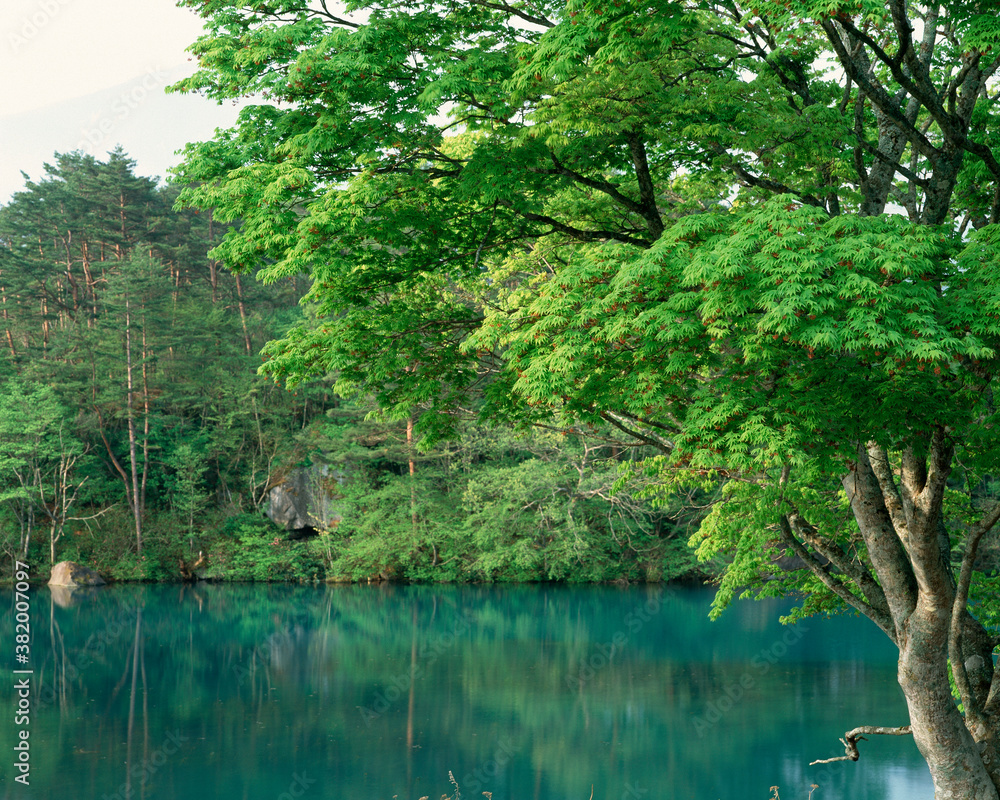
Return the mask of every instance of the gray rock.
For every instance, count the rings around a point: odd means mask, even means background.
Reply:
[[[64,561],[58,563],[53,567],[48,585],[53,586],[60,586],[71,587],[104,585],[105,581],[96,571],[71,561]]]
[[[269,490],[267,516],[277,525],[288,531],[298,531],[309,528],[335,528],[341,518],[337,503],[343,475],[326,465],[314,464],[308,467],[291,470],[283,481]]]

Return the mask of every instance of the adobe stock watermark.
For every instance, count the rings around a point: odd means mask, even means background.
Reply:
[[[75,148],[96,155],[110,144],[110,134],[139,108],[154,90],[161,90],[166,84],[168,75],[157,67],[151,67],[147,73],[121,92],[113,99],[108,107],[93,114],[85,126],[81,128],[81,138]]]
[[[122,784],[114,795],[102,794],[102,800],[127,800],[139,794],[145,796],[146,792],[144,788],[160,768],[164,766],[170,758],[178,752],[188,738],[177,729],[168,733],[164,741],[152,754],[130,769],[131,782]]]
[[[38,36],[38,34],[46,28],[65,6],[69,5],[73,0],[40,0],[33,11],[23,17],[15,30],[8,33],[8,42],[12,51],[16,53]]]
[[[668,587],[658,591],[642,603],[637,604],[623,619],[624,629],[617,630],[607,641],[593,646],[589,655],[580,664],[575,672],[571,671],[566,677],[565,682],[568,688],[575,689],[594,678],[597,673],[611,664],[615,655],[624,649],[632,637],[639,633],[648,622],[660,613],[665,599],[672,598],[676,593],[675,589]]]
[[[451,648],[459,638],[470,630],[474,617],[465,611],[458,619],[451,630],[437,635],[431,643],[421,645],[418,651],[418,661],[416,665],[395,675],[390,679],[386,688],[377,693],[374,701],[368,706],[358,707],[367,728],[408,691],[413,683],[423,677],[427,669],[436,662],[441,655]]]
[[[287,646],[292,643],[291,628],[286,622],[280,629],[270,634],[262,644],[255,648],[247,664],[234,664],[231,669],[236,676],[241,687],[254,674],[258,666],[267,666],[272,659],[276,649],[281,646]]]
[[[484,790],[501,772],[510,762],[513,757],[519,750],[509,738],[499,740],[491,758],[482,763],[472,772],[465,775],[461,783],[462,789],[468,792],[474,797],[484,794],[490,795],[493,794]]]
[[[624,783],[624,790],[620,796],[620,800],[639,800],[649,794],[649,790],[638,786],[639,785],[634,786],[629,782]]]
[[[728,683],[723,690],[723,696],[709,702],[703,715],[693,716],[692,723],[699,738],[703,737],[710,730],[731,710],[745,698],[747,692],[753,690],[757,685],[758,680],[786,655],[793,646],[798,643],[809,629],[801,623],[797,623],[794,627],[789,628],[779,639],[753,656],[750,661],[753,671],[748,670],[741,674],[738,680]]]
[[[318,779],[309,777],[304,770],[301,775],[297,772],[293,773],[291,782],[287,790],[277,796],[277,800],[295,800],[305,795],[309,788],[317,783]]]

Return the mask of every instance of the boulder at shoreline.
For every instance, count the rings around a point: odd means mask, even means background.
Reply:
[[[58,563],[53,567],[48,585],[53,586],[61,586],[72,587],[105,585],[105,581],[96,571],[71,561],[64,561]]]

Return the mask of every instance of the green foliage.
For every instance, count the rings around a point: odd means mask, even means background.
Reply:
[[[346,405],[306,431],[302,438],[319,457],[344,474],[334,503],[342,518],[321,533],[315,545],[332,577],[351,579],[402,579],[416,581],[565,581],[660,580],[691,572],[697,565],[686,547],[677,507],[658,509],[635,495],[636,487],[613,493],[620,464],[609,445],[595,446],[573,432],[535,431],[519,435],[462,425],[459,437],[416,454],[407,450],[403,425],[362,419],[358,410]]]
[[[87,465],[85,445],[73,434],[69,410],[62,405],[53,389],[46,385],[12,379],[0,384],[0,442],[4,443],[0,455],[0,500],[21,531],[16,551],[6,550],[9,554],[27,557],[35,527],[47,528],[50,559],[69,519],[85,488],[87,476],[81,473]]]
[[[460,519],[440,475],[423,475],[414,479],[390,474],[374,475],[370,482],[350,481],[343,494],[343,520],[328,536],[335,555],[329,567],[329,574],[354,579],[372,578],[449,581],[462,578],[460,568],[468,550],[467,544],[459,533]],[[451,562],[438,569],[440,562]]]
[[[178,561],[197,555],[197,542],[222,509],[235,513],[262,508],[268,485],[295,435],[324,404],[323,392],[310,392],[303,400],[276,390],[255,375],[254,344],[279,333],[296,315],[288,281],[265,291],[251,283],[248,287],[205,254],[226,231],[210,215],[170,210],[178,191],[133,174],[134,163],[118,149],[103,162],[79,153],[59,154],[40,181],[31,182],[0,210],[0,303],[3,307],[0,373],[4,378],[0,387],[0,439],[10,446],[0,448],[0,506],[21,531],[17,546],[23,551],[39,527],[49,535],[57,561],[64,553],[90,559],[110,576],[152,579],[179,576]],[[135,516],[149,528],[145,561],[136,552]],[[132,542],[122,535],[122,508],[132,509]],[[92,539],[107,536],[107,548]]]
[[[355,2],[344,19],[300,6],[190,1],[206,21],[206,33],[192,48],[201,70],[173,88],[217,97],[261,97],[229,132],[186,150],[180,202],[244,220],[214,252],[235,268],[258,272],[264,282],[307,273],[304,318],[265,350],[264,373],[289,385],[335,373],[340,394],[373,397],[389,419],[415,419],[421,448],[458,438],[460,415],[604,434],[608,429],[662,456],[646,469],[629,468],[661,502],[690,486],[713,507],[695,540],[703,557],[732,559],[718,602],[742,592],[806,591],[804,613],[835,610],[847,603],[806,569],[776,573],[772,562],[790,546],[778,522],[797,513],[834,549],[867,568],[868,554],[839,480],[864,445],[880,448],[895,465],[908,451],[926,456],[931,438],[946,431],[966,486],[977,486],[999,469],[990,385],[1000,341],[997,283],[1000,167],[994,152],[997,23],[968,2],[944,4],[918,46],[899,16],[931,14],[915,4],[890,11],[880,3],[763,2],[748,10],[725,4],[549,2],[531,6],[472,3],[443,12],[435,2]],[[469,475],[461,495],[473,521],[464,532],[482,577],[600,575],[623,556],[605,514],[615,501],[570,491],[565,463],[550,470],[524,456]],[[347,516],[336,536],[387,570],[422,564],[439,544],[407,500],[406,474],[369,485],[390,510],[369,528]],[[636,526],[624,574],[653,574],[664,539]],[[434,476],[418,473],[409,488],[430,504]],[[948,517],[958,555],[968,516]]]
[[[167,464],[175,470],[169,482],[171,505],[186,517],[188,536],[193,537],[194,519],[208,506],[208,498],[205,492],[204,480],[207,470],[205,441],[203,436],[201,440],[183,441],[177,444]]]
[[[321,564],[310,544],[303,541],[291,541],[277,528],[267,520],[246,514],[228,518],[207,554],[209,562],[204,576],[210,579],[234,581],[300,581],[315,580],[323,577]]]
[[[338,389],[348,394],[365,385],[367,369],[399,377],[399,385],[386,390],[410,406],[422,398],[432,407],[413,416],[427,438],[423,450],[363,398],[319,416],[331,403],[328,380],[297,384],[295,393],[281,392],[253,374],[250,343],[281,331],[299,317],[283,284],[246,289],[205,254],[226,230],[206,215],[168,210],[176,191],[135,175],[125,154],[116,151],[105,163],[79,154],[59,155],[43,180],[31,184],[0,212],[0,232],[13,247],[2,253],[13,350],[2,356],[26,377],[6,382],[0,394],[0,431],[8,445],[0,456],[0,506],[14,527],[5,546],[10,557],[27,542],[31,559],[47,561],[31,531],[51,524],[44,511],[62,485],[80,489],[66,518],[57,520],[54,558],[81,560],[114,580],[170,580],[205,552],[209,578],[306,579],[322,574],[363,579],[379,575],[417,581],[658,579],[693,566],[683,552],[664,555],[682,539],[660,513],[631,497],[609,495],[619,461],[612,438],[597,457],[583,452],[578,436],[481,430],[443,414],[458,395],[439,403],[426,370],[407,370],[419,351],[444,353],[436,368],[444,381],[466,357],[449,346],[453,330],[430,331],[420,348],[378,354],[383,360],[357,371],[338,349],[329,353]],[[251,515],[266,508],[268,491],[286,470],[311,457],[350,477],[343,487],[343,524],[316,538],[296,543]],[[475,325],[474,289],[416,281],[414,295],[395,299],[385,310],[399,335],[434,311],[448,309],[459,326]],[[374,328],[366,339],[356,328],[367,311],[346,321],[355,352],[378,352],[386,331]],[[35,280],[55,303],[57,326],[39,311]],[[143,529],[143,555],[136,553],[134,460]],[[55,486],[48,478],[60,464],[71,467]],[[454,438],[434,448],[428,443],[448,433]]]
[[[470,530],[475,553],[479,554],[471,568],[487,579],[513,580],[534,579],[575,581],[654,580],[675,577],[693,568],[694,562],[683,548],[683,542],[664,529],[665,520],[652,509],[624,491],[612,496],[610,488],[618,474],[616,461],[574,462],[574,447],[565,447],[566,460],[556,465],[534,457],[515,465],[498,465],[478,470],[467,482],[462,501],[468,516],[464,524]]]

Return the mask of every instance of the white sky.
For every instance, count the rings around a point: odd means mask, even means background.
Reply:
[[[53,153],[84,149],[100,158],[119,142],[136,161],[138,174],[165,176],[167,168],[179,160],[172,154],[188,141],[208,139],[215,128],[228,126],[235,118],[236,108],[192,96],[165,96],[162,88],[192,72],[196,64],[184,50],[201,34],[201,20],[189,9],[176,7],[173,0],[3,0],[0,15],[0,67],[4,76],[0,84],[0,204],[22,186],[21,169],[35,179],[41,176],[43,162],[53,160]]]

